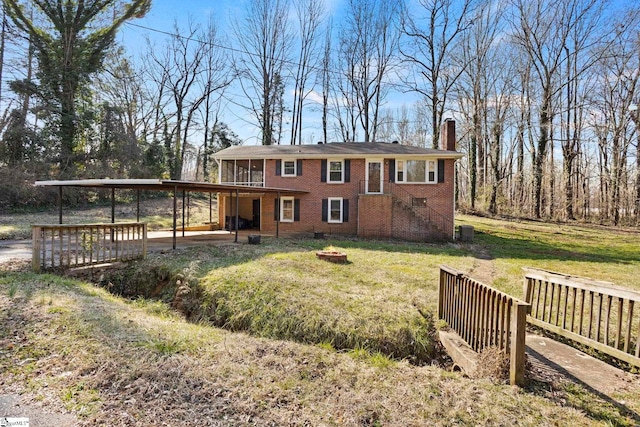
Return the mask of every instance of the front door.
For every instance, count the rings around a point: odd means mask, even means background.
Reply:
[[[369,194],[379,194],[383,192],[383,164],[382,160],[367,160],[366,193]]]

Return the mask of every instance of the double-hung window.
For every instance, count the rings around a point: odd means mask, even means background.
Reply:
[[[322,199],[322,221],[330,223],[349,223],[349,199],[341,197],[329,197],[331,198]]]
[[[294,160],[283,160],[282,163],[282,176],[296,176],[297,174],[296,166],[297,162]]]
[[[329,166],[328,181],[330,183],[344,183],[344,160],[329,160],[328,165]]]
[[[397,160],[396,165],[396,182],[403,183],[436,183],[438,178],[437,167],[437,160]]]
[[[294,222],[294,197],[281,197],[280,202],[280,222]]]
[[[329,223],[343,223],[343,198],[339,197],[340,198],[329,198],[328,201],[329,214],[328,219]]]

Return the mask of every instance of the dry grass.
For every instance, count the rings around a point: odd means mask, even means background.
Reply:
[[[77,416],[79,425],[141,426],[158,425],[184,426],[309,425],[361,426],[544,425],[601,425],[570,405],[563,407],[538,395],[481,380],[472,380],[431,367],[415,367],[403,362],[381,363],[377,358],[359,353],[340,353],[319,347],[257,338],[184,322],[161,304],[147,301],[127,302],[86,284],[44,275],[5,273],[0,276],[1,329],[0,382],[4,388],[20,391],[24,398],[42,402],[48,408],[64,408]],[[18,279],[21,288],[10,297],[9,289]]]
[[[116,293],[132,297],[159,298],[177,308],[193,321],[203,320],[232,331],[247,331],[257,336],[292,340],[304,343],[324,344],[338,350],[363,350],[418,364],[431,363],[440,356],[431,313],[435,313],[437,301],[438,265],[444,263],[469,266],[473,259],[453,245],[435,245],[371,242],[333,241],[333,248],[348,253],[349,264],[335,264],[320,260],[314,254],[328,243],[314,240],[289,240],[265,239],[261,245],[227,246],[183,250],[177,254],[160,254],[130,265],[127,269],[105,274],[100,282]]]
[[[478,232],[475,244],[437,246],[372,242],[263,240],[263,244],[191,249],[162,254],[107,280],[112,290],[131,295],[148,295],[158,299],[125,300],[80,281],[18,271],[0,271],[0,387],[22,393],[25,400],[75,414],[79,425],[149,426],[154,425],[270,426],[291,425],[361,426],[486,425],[560,426],[639,425],[640,405],[638,383],[615,398],[626,402],[626,410],[572,383],[539,380],[522,390],[484,379],[472,379],[431,366],[415,366],[404,360],[393,360],[371,341],[388,342],[421,321],[417,308],[424,312],[434,309],[437,264],[444,263],[468,272],[478,264],[472,253],[484,252],[494,286],[510,291],[521,290],[521,265],[582,268],[623,279],[638,266],[638,254],[631,249],[638,234],[623,235],[620,239],[592,236],[587,243],[571,240],[571,231],[537,223],[511,223],[471,218]],[[313,253],[328,243],[348,253],[350,264],[339,266],[316,260]],[[171,303],[185,312],[190,306],[192,320],[211,319],[227,328],[251,332],[247,334],[186,321],[171,308]],[[347,333],[355,344],[342,347],[329,337]],[[331,333],[313,337],[314,330]],[[596,245],[591,256],[588,245]]]

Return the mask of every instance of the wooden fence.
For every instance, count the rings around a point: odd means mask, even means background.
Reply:
[[[610,283],[560,274],[537,269],[525,268],[524,296],[532,304],[532,311],[527,322],[593,348],[635,366],[640,366],[640,310],[634,309],[640,301],[640,293],[617,287]]]
[[[48,268],[65,268],[128,260],[145,257],[147,249],[147,229],[145,223],[114,223],[110,224],[54,225],[33,225],[32,268],[37,271]]]
[[[511,296],[494,289],[471,278],[447,266],[440,266],[440,275],[438,310],[439,318],[445,320],[450,328],[457,332],[460,336],[474,351],[479,352],[488,347],[496,347],[510,356],[510,384],[520,384],[524,383],[525,359],[525,342],[526,316],[530,309],[530,305]]]

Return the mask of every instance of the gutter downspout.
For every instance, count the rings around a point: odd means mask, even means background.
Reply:
[[[281,198],[280,191],[277,192],[277,197],[278,205],[276,211],[276,238],[279,238],[279,233],[280,213],[280,208]]]

